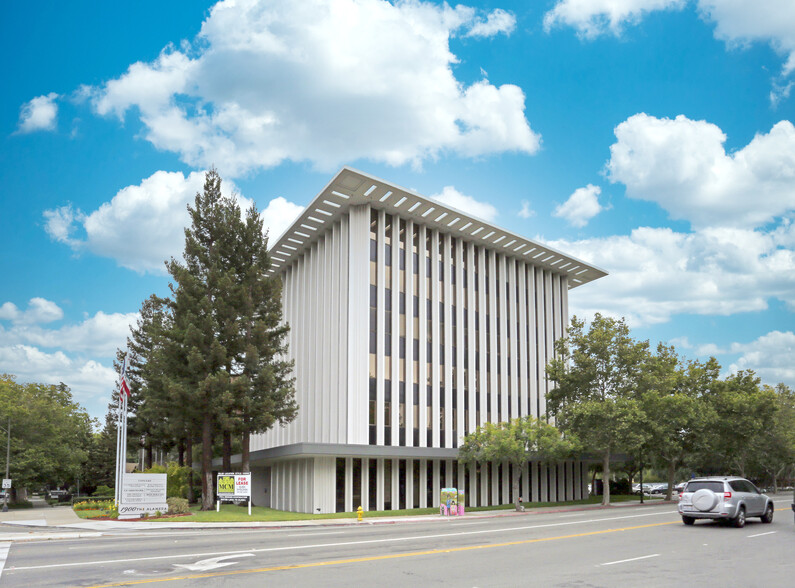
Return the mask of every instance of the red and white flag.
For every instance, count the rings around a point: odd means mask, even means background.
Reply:
[[[124,393],[129,399],[130,391],[127,380],[127,371],[129,363],[129,353],[126,353],[122,368],[120,383],[120,390],[119,395],[120,401],[122,400],[122,396]]]

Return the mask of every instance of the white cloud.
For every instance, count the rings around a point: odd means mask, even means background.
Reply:
[[[16,305],[11,302],[5,302],[0,308],[0,320],[6,320],[16,324],[28,325],[38,323],[46,323],[60,320],[63,316],[63,311],[55,303],[39,297],[34,297],[28,302],[28,310],[24,311],[19,310]]]
[[[17,133],[28,133],[41,130],[54,130],[56,125],[58,107],[55,101],[59,96],[57,93],[49,93],[49,94],[36,97],[21,106]]]
[[[138,318],[138,313],[116,313],[108,314],[101,311],[77,324],[68,324],[55,328],[45,328],[39,325],[44,323],[62,319],[64,314],[55,304],[40,298],[34,298],[26,313],[17,312],[12,318],[0,312],[0,320],[9,320],[13,323],[8,329],[0,325],[0,346],[30,345],[47,349],[61,349],[71,353],[89,353],[94,356],[110,358],[114,356],[116,349],[125,345],[131,326],[135,325]],[[14,303],[7,302],[1,307],[0,311],[9,308],[16,310]],[[33,309],[33,301],[41,301],[40,305]]]
[[[131,326],[135,325],[139,317],[138,313],[105,313],[100,311],[80,322],[66,324],[56,328],[46,328],[37,323],[48,322],[48,317],[57,314],[58,319],[62,318],[60,310],[52,303],[40,298],[34,298],[26,313],[15,312],[12,317],[7,316],[7,309],[16,310],[16,306],[6,302],[0,309],[0,320],[9,320],[13,323],[7,328],[0,322],[0,373],[14,374],[20,381],[50,384],[65,383],[71,388],[76,398],[95,416],[101,415],[105,408],[103,400],[109,400],[115,384],[116,375],[111,366],[117,349],[125,347]],[[38,316],[36,321],[24,319],[32,315]],[[33,301],[42,301],[35,306]]]
[[[581,37],[591,39],[602,34],[610,33],[617,36],[621,34],[625,25],[637,23],[649,12],[658,10],[675,9],[680,9],[685,6],[687,0],[559,0],[552,10],[548,11],[544,17],[544,25],[547,32],[557,25],[574,27]]]
[[[514,17],[498,9],[486,16],[471,8],[409,1],[359,0],[289,2],[243,0],[219,2],[212,8],[192,48],[181,50],[169,47],[152,63],[134,63],[123,76],[92,90],[95,111],[122,117],[133,109],[145,126],[144,136],[158,148],[178,153],[184,162],[197,167],[216,165],[226,178],[254,169],[274,166],[286,160],[310,162],[326,169],[364,157],[393,165],[418,164],[448,151],[470,157],[510,151],[533,153],[539,148],[540,136],[533,132],[524,114],[524,93],[515,85],[494,86],[485,80],[466,86],[456,79],[451,66],[458,61],[449,49],[449,37],[459,34],[478,36],[508,32]]]
[[[305,207],[293,203],[288,201],[282,197],[278,197],[271,200],[261,214],[265,228],[269,230],[269,246],[273,245],[279,238],[303,211]]]
[[[529,201],[521,201],[522,206],[519,212],[518,211],[518,216],[525,219],[528,219],[535,216],[536,212],[530,208],[530,204]]]
[[[431,198],[460,211],[488,222],[492,222],[496,219],[498,212],[496,208],[490,203],[479,201],[470,196],[460,193],[452,186],[445,186],[440,194],[431,195]]]
[[[663,323],[680,314],[725,315],[767,309],[769,299],[779,299],[795,312],[795,232],[791,223],[768,233],[742,229],[714,228],[688,234],[678,233],[666,228],[637,228],[629,235],[571,241],[550,241],[551,246],[606,269],[611,275],[570,292],[571,313],[580,316],[592,316],[596,311],[615,316],[625,316],[632,326]]]
[[[88,251],[96,255],[115,259],[119,265],[140,272],[165,274],[164,262],[172,257],[180,259],[184,248],[184,228],[191,223],[187,208],[188,204],[193,205],[196,193],[202,191],[205,175],[203,171],[192,172],[186,177],[180,172],[157,171],[137,185],[128,186],[120,190],[113,198],[91,213],[85,213],[67,206],[45,211],[45,230],[54,240],[67,244],[76,252]],[[280,197],[270,201],[261,214],[266,228],[271,228],[271,238],[280,235],[304,209]],[[252,202],[236,192],[233,182],[222,181],[222,195],[237,198],[243,214]]]
[[[604,209],[599,203],[598,196],[601,192],[601,187],[589,184],[585,187],[576,189],[565,203],[556,207],[553,213],[554,216],[566,219],[572,226],[580,228],[585,226],[591,219]]]
[[[476,19],[466,36],[479,37],[490,37],[502,33],[509,35],[515,28],[516,20],[513,14],[501,9],[496,9],[488,15],[486,19]]]
[[[610,147],[611,157],[606,166],[609,180],[626,184],[626,195],[632,198],[656,202],[674,218],[690,221],[695,227],[712,226],[758,227],[795,210],[795,128],[791,122],[785,120],[778,123],[766,134],[759,134],[745,147],[729,154],[724,150],[725,134],[716,125],[703,121],[693,121],[680,114],[674,119],[660,119],[641,113],[631,117],[614,128],[617,142]]]
[[[781,55],[786,59],[781,72],[785,76],[795,70],[795,4],[790,0],[766,0],[762,2],[750,0],[698,0],[698,8],[705,18],[716,23],[715,37],[725,41],[731,46],[760,42],[767,42]]]
[[[93,416],[99,416],[105,407],[100,403],[104,399],[110,400],[117,376],[113,369],[90,359],[72,359],[61,351],[50,353],[43,352],[35,347],[23,345],[4,346],[0,345],[0,373],[14,374],[20,382],[35,382],[54,385],[62,382],[70,387],[75,399],[88,409]],[[86,406],[89,402],[94,406]]]
[[[781,75],[786,76],[795,71],[795,4],[790,0],[766,0],[762,2],[751,0],[694,0],[691,4],[696,6],[703,19],[715,23],[715,37],[726,42],[730,48],[757,42],[768,43],[784,60]],[[637,23],[650,12],[665,10],[679,10],[688,4],[688,0],[561,0],[544,16],[544,27],[548,31],[555,26],[569,26],[575,29],[580,37],[590,39],[608,33],[619,36],[625,25]]]
[[[749,343],[733,343],[731,353],[740,353],[741,357],[729,366],[729,371],[735,373],[740,370],[754,370],[764,383],[772,385],[782,382],[795,389],[795,332],[772,331]]]

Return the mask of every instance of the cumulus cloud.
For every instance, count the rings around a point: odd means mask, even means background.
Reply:
[[[91,359],[72,359],[63,352],[46,353],[35,347],[24,345],[4,346],[0,345],[0,372],[13,373],[19,381],[55,384],[62,382],[71,388],[75,399],[88,409],[93,416],[100,416],[105,407],[102,402],[103,398],[109,401],[114,388],[117,376],[113,369]]]
[[[571,225],[579,228],[583,227],[595,216],[604,209],[599,203],[598,196],[601,192],[601,187],[589,184],[585,187],[576,189],[565,203],[556,207],[552,216],[563,218]]]
[[[179,172],[157,171],[138,185],[128,186],[120,190],[113,198],[91,213],[85,213],[68,205],[44,212],[45,229],[52,239],[67,244],[76,252],[88,251],[94,254],[115,259],[119,265],[140,272],[165,273],[164,261],[171,257],[180,258],[184,245],[184,228],[191,223],[186,206],[194,202],[195,194],[203,189],[204,172],[192,172],[187,177]],[[266,227],[271,228],[271,236],[281,234],[304,208],[277,197],[261,213]],[[232,183],[223,181],[222,194],[237,199],[243,212],[251,205],[251,201],[236,193]]]
[[[486,19],[481,18],[476,20],[466,35],[474,37],[490,37],[502,33],[509,35],[515,28],[516,20],[513,14],[501,9],[495,9],[493,12],[487,15]]]
[[[49,93],[49,94],[36,97],[21,106],[17,132],[22,133],[28,133],[36,131],[54,130],[56,125],[58,107],[55,101],[59,96],[57,93]]]
[[[691,233],[679,233],[667,228],[637,228],[629,236],[614,236],[573,241],[562,240],[549,242],[551,246],[604,268],[611,274],[607,277],[570,292],[571,313],[586,317],[598,312],[625,317],[632,326],[665,323],[678,314],[724,315],[767,309],[770,299],[782,300],[791,311],[795,311],[795,232],[792,225],[786,224],[770,232],[731,228],[713,228]]]
[[[740,370],[754,370],[764,383],[772,385],[782,382],[795,389],[795,339],[795,334],[791,331],[772,331],[749,343],[733,343],[730,352],[742,354],[739,358],[729,366],[729,371],[735,373]]]
[[[762,2],[751,0],[694,0],[691,4],[696,6],[702,18],[715,24],[715,37],[726,42],[730,48],[757,42],[768,43],[784,60],[781,75],[786,76],[795,71],[795,4],[790,0],[766,0]],[[604,34],[620,35],[626,25],[637,23],[650,12],[665,10],[679,10],[688,4],[688,0],[561,0],[544,16],[544,26],[547,31],[556,26],[569,26],[575,29],[581,38],[591,39]]]
[[[226,178],[254,169],[274,166],[284,161],[309,161],[323,169],[362,158],[398,165],[409,163],[416,165],[447,152],[473,157],[508,151],[534,153],[541,139],[531,128],[524,114],[524,92],[514,84],[492,85],[485,79],[468,86],[457,80],[451,66],[458,61],[449,49],[449,39],[454,35],[486,36],[510,32],[514,25],[513,15],[499,9],[486,14],[471,8],[410,1],[361,0],[290,2],[244,0],[219,2],[211,10],[192,46],[181,49],[167,47],[155,61],[135,63],[121,76],[87,92],[97,113],[122,118],[132,111],[144,123],[144,137],[158,148],[177,153],[186,164],[198,167],[216,165]]]
[[[125,346],[131,326],[135,325],[138,318],[138,313],[105,313],[101,311],[79,322],[64,324],[56,328],[43,327],[42,323],[62,318],[62,313],[53,303],[40,298],[34,298],[24,313],[7,311],[17,309],[13,303],[7,302],[0,307],[0,319],[11,322],[10,326],[0,322],[0,373],[13,373],[19,380],[52,384],[63,382],[71,388],[77,400],[84,404],[96,416],[104,410],[104,403],[95,404],[98,399],[109,399],[115,383],[116,375],[111,366],[117,349]]]
[[[268,231],[269,239],[269,246],[275,243],[282,234],[287,230],[303,211],[305,207],[293,203],[288,201],[282,197],[278,197],[271,200],[268,205],[261,213],[264,226]]]
[[[131,326],[135,324],[138,317],[138,313],[105,313],[100,311],[76,324],[66,324],[56,328],[48,328],[40,325],[63,319],[63,311],[54,303],[41,298],[35,298],[30,301],[28,311],[20,312],[13,303],[7,302],[0,306],[0,321],[8,321],[12,324],[6,328],[0,322],[0,345],[9,346],[21,345],[25,346],[32,345],[38,348],[67,350],[71,353],[89,353],[95,356],[106,357],[113,357],[117,348],[124,345]]]
[[[462,194],[452,186],[445,186],[440,194],[431,195],[431,198],[460,211],[488,222],[492,222],[496,219],[498,212],[496,208],[490,203],[479,201],[470,196]]]
[[[680,9],[685,5],[687,0],[559,0],[555,6],[544,15],[544,26],[547,31],[556,26],[569,26],[575,29],[581,37],[591,39],[603,34],[610,33],[617,36],[621,34],[625,25],[637,23],[648,13],[652,11],[670,9]]]
[[[53,302],[39,297],[34,297],[29,301],[27,310],[21,311],[13,302],[5,302],[0,308],[0,320],[10,321],[15,324],[28,325],[38,323],[47,323],[59,320],[63,317],[63,310]]]
[[[727,154],[723,145],[727,137],[716,125],[703,121],[693,121],[680,114],[675,119],[657,118],[641,113],[631,117],[614,128],[617,142],[610,147],[611,157],[606,166],[609,181],[624,183],[628,197],[655,202],[668,212],[672,218],[690,221],[694,227],[715,226],[750,228],[760,226],[795,210],[795,128],[791,122],[785,120],[775,124],[768,134],[758,134],[746,147]]]
[[[782,75],[789,75],[795,68],[795,4],[790,0],[767,0],[763,2],[755,2],[751,0],[698,0],[698,7],[704,18],[715,22],[715,37],[725,41],[731,46],[747,44],[754,42],[768,42],[785,60],[782,70]]]

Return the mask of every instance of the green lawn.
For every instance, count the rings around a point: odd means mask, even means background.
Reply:
[[[192,515],[170,518],[148,519],[152,521],[174,522],[271,522],[322,519],[351,519],[357,516],[355,512],[351,512],[327,514],[314,514],[287,512],[264,507],[252,507],[252,515],[248,515],[247,506],[239,506],[232,504],[223,504],[220,511],[202,511],[197,507],[191,507]],[[389,511],[372,511],[364,512],[365,518],[412,516],[432,514],[438,513],[438,508],[424,508],[420,509],[393,510]],[[556,508],[582,505],[597,504],[601,502],[601,497],[591,497],[585,500],[551,503],[524,503],[525,508]],[[500,510],[510,510],[514,508],[513,504],[491,507],[477,507],[467,508],[467,513]],[[74,511],[82,518],[102,516],[105,512],[94,510]],[[637,500],[638,496],[619,496],[611,496],[611,502],[621,502],[633,500]]]

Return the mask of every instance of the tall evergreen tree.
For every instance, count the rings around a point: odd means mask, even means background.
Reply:
[[[169,374],[168,393],[179,399],[189,416],[186,429],[200,431],[202,448],[202,509],[212,508],[213,488],[212,472],[213,442],[219,438],[223,441],[225,464],[227,468],[232,435],[243,434],[247,454],[247,437],[252,432],[264,431],[276,422],[290,422],[296,413],[290,363],[283,360],[286,349],[284,340],[288,327],[282,324],[279,282],[264,277],[268,267],[267,242],[259,215],[253,206],[247,213],[245,222],[236,201],[221,194],[221,178],[214,169],[206,174],[203,192],[196,195],[194,205],[188,207],[192,223],[185,231],[184,263],[173,259],[167,265],[171,277],[170,323],[164,334],[163,369]]]

